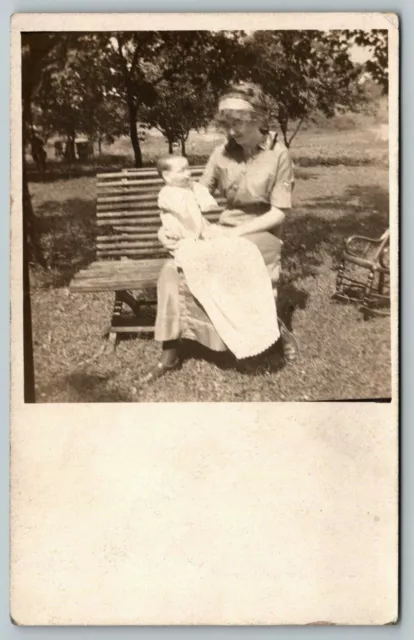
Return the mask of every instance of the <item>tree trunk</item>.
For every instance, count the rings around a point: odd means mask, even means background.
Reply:
[[[135,50],[131,68],[128,70],[127,64],[122,51],[123,44],[122,39],[120,34],[117,34],[118,52],[124,77],[125,85],[126,100],[127,104],[129,121],[130,136],[134,154],[135,166],[137,168],[142,168],[142,157],[137,126],[137,107],[134,98],[134,92],[131,83],[131,75],[138,59],[138,49]]]
[[[134,153],[135,167],[138,168],[142,168],[142,156],[139,139],[136,118],[137,112],[132,95],[129,89],[127,99],[129,119],[130,135],[132,145]]]
[[[64,156],[66,161],[69,163],[71,163],[75,162],[76,157],[75,152],[75,134],[69,134],[66,139],[66,143]]]
[[[100,135],[98,138],[98,151],[100,157],[102,154],[102,138]]]
[[[26,160],[25,156],[26,136],[28,125],[32,124],[32,112],[31,107],[33,91],[40,82],[42,63],[48,53],[52,50],[56,43],[49,41],[42,49],[36,49],[31,42],[29,52],[23,57],[22,74],[22,127],[23,131],[22,166],[23,173],[22,178],[23,198],[22,196],[23,252],[23,315],[24,379],[24,401],[28,403],[35,403],[35,380],[33,350],[31,302],[30,293],[30,273],[29,269],[30,253],[31,251],[41,265],[45,263],[38,240],[30,194],[28,186]]]
[[[181,152],[182,156],[186,157],[186,139],[183,137],[180,142],[181,142]]]
[[[23,337],[24,379],[24,401],[27,403],[35,403],[35,380],[33,350],[32,327],[29,262],[30,258],[30,237],[33,232],[33,213],[30,195],[27,182],[26,163],[23,151]]]
[[[288,129],[288,120],[284,118],[278,120],[283,137],[284,143],[287,148],[289,148],[290,143],[287,137]]]
[[[288,142],[288,148],[289,148],[293,141],[293,140],[299,131],[304,121],[305,117],[306,116],[302,116],[302,118],[300,118],[297,125]]]
[[[172,155],[173,153],[173,139],[167,137],[168,143],[169,154]]]

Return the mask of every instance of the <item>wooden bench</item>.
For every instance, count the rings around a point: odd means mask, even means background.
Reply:
[[[379,238],[371,238],[355,235],[350,237],[346,240],[341,262],[338,272],[334,298],[359,302],[366,320],[373,314],[388,315],[390,311],[377,308],[389,302],[390,290],[390,276],[389,253],[390,233],[388,228]]]
[[[159,274],[168,254],[159,241],[157,234],[161,225],[157,201],[158,193],[163,184],[155,169],[130,169],[115,173],[97,174],[97,196],[96,219],[97,230],[96,245],[96,260],[85,269],[77,273],[70,284],[70,289],[75,292],[90,292],[109,291],[114,292],[114,302],[108,338],[111,349],[115,349],[118,333],[141,333],[154,331],[154,304],[156,304],[156,287]],[[192,175],[196,179],[202,175],[203,166],[192,167]],[[204,214],[209,221],[217,222],[220,211]],[[218,202],[222,207],[225,200],[218,198]]]

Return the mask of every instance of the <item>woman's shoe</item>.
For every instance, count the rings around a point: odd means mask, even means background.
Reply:
[[[181,361],[178,357],[177,360],[170,364],[167,364],[160,361],[146,374],[140,379],[141,384],[149,384],[153,382],[161,377],[167,373],[174,370],[178,370],[181,366]]]
[[[299,356],[299,346],[297,341],[293,334],[289,331],[284,323],[278,318],[279,324],[284,358],[287,363],[293,363]]]

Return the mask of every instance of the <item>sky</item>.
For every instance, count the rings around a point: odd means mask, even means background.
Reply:
[[[371,57],[372,53],[369,47],[361,47],[357,45],[353,45],[350,50],[351,59],[357,63],[363,63],[367,61]]]

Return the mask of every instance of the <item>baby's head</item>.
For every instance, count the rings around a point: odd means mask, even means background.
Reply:
[[[157,160],[157,169],[159,174],[167,185],[172,186],[187,187],[191,182],[191,171],[186,158],[182,156],[166,156]]]

